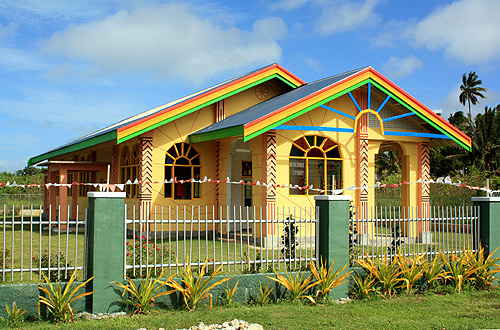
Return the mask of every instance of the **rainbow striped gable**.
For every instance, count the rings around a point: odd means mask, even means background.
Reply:
[[[459,130],[407,93],[383,76],[371,67],[367,67],[352,74],[345,78],[330,85],[271,112],[261,117],[244,124],[243,134],[245,139],[248,140],[278,126],[355,89],[368,84],[375,86],[398,102],[410,111],[414,113],[437,130],[468,150],[471,150],[471,138]]]
[[[279,65],[280,64],[274,64],[248,74],[213,87],[183,101],[156,112],[146,117],[139,119],[117,129],[117,137],[118,143],[122,142],[155,128],[177,119],[218,101],[274,78],[279,79],[294,88],[304,85],[306,83]]]

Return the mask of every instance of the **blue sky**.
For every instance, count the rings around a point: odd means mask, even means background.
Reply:
[[[214,1],[201,0],[170,2],[165,1],[69,0],[3,0],[0,4],[0,171],[13,171],[25,167],[28,159],[112,123],[265,65],[276,62],[308,82],[353,69],[370,65],[433,110],[441,111],[446,118],[457,110],[467,111],[458,101],[459,87],[463,72],[476,71],[488,91],[486,100],[474,109],[475,113],[500,104],[500,0],[416,1],[383,0],[335,1],[320,0]]]

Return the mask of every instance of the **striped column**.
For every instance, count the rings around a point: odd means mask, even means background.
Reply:
[[[423,142],[418,144],[418,172],[422,181],[428,181],[430,178],[430,157],[429,142]],[[419,212],[421,217],[426,217],[429,215],[430,207],[430,187],[428,183],[420,183],[418,186],[418,204]]]
[[[368,157],[368,114],[364,113],[358,120],[357,137],[357,153],[358,167],[357,180],[356,185],[359,187],[368,186],[369,173],[368,168],[369,168]],[[368,189],[357,189],[356,192],[356,196],[357,202],[359,209],[362,214],[358,215],[366,218],[368,210]]]
[[[153,140],[152,136],[146,136],[144,135],[139,138],[140,150],[140,160],[139,179],[142,183],[139,187],[139,192],[138,194],[140,206],[140,220],[150,220],[151,207],[152,203],[152,164],[153,144]]]
[[[266,180],[267,184],[266,199],[267,215],[267,219],[274,221],[276,218],[276,170],[277,166],[276,153],[276,131],[269,131],[266,135]],[[263,234],[265,236],[271,236],[274,232],[274,224],[270,224],[266,229]]]
[[[118,180],[119,160],[119,147],[120,146],[116,145],[112,147],[112,156],[110,172],[110,183],[114,184],[119,183]]]
[[[215,211],[217,217],[218,215],[219,204],[220,194],[220,185],[217,181],[220,180],[220,142],[216,140],[215,145],[215,179],[216,181],[214,189],[215,194],[214,199]]]

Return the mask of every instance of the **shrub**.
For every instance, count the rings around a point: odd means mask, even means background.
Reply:
[[[125,276],[129,284],[125,285],[112,280],[111,284],[115,284],[123,289],[122,298],[126,294],[130,295],[127,300],[121,300],[132,308],[132,313],[143,314],[149,314],[151,308],[155,303],[155,299],[161,296],[173,293],[176,290],[173,290],[157,293],[159,289],[168,283],[176,274],[172,275],[164,281],[160,281],[163,276],[163,271],[161,271],[157,278],[152,278],[150,273],[143,279],[141,279],[140,287],[136,287],[131,277]]]
[[[70,304],[80,298],[93,294],[96,291],[82,293],[77,295],[78,290],[84,286],[96,276],[94,276],[77,286],[74,282],[76,278],[76,269],[70,277],[68,282],[63,290],[61,287],[59,282],[56,282],[56,285],[53,285],[48,277],[44,273],[43,275],[44,281],[48,284],[49,288],[46,288],[40,280],[40,285],[39,290],[45,293],[46,297],[39,295],[38,310],[39,317],[40,315],[41,304],[45,304],[48,308],[54,319],[60,322],[64,322],[68,321],[68,316],[70,316],[73,323],[74,321],[74,315]]]
[[[342,275],[341,274],[347,266],[345,264],[343,268],[339,268],[334,271],[332,270],[335,264],[335,260],[328,268],[325,262],[321,258],[320,263],[319,271],[314,263],[310,264],[310,268],[312,273],[317,281],[318,289],[316,294],[316,298],[323,301],[328,299],[328,294],[336,287],[346,282],[352,271],[346,273]]]
[[[295,277],[290,272],[286,272],[286,277],[280,275],[275,271],[276,278],[274,278],[267,276],[270,279],[284,286],[288,290],[290,294],[289,299],[293,302],[299,301],[300,299],[305,298],[315,304],[315,301],[311,296],[307,294],[309,289],[313,287],[319,283],[319,281],[313,282],[311,275],[304,279],[304,274],[298,271]]]
[[[210,299],[210,309],[212,309],[213,296],[209,291],[215,287],[231,279],[232,277],[225,278],[208,286],[209,282],[217,275],[221,272],[221,265],[210,275],[203,280],[207,266],[208,258],[205,262],[200,271],[199,275],[196,279],[190,264],[189,257],[188,257],[185,263],[186,267],[177,266],[178,270],[181,275],[181,284],[172,279],[168,281],[167,285],[171,287],[176,291],[179,291],[182,295],[187,308],[190,312],[194,311],[197,305],[200,301],[209,297]]]
[[[282,255],[285,259],[289,259],[294,257],[295,255],[297,244],[297,234],[299,230],[297,225],[295,225],[294,219],[290,217],[286,219],[290,222],[284,227],[284,231],[281,237],[281,241],[282,247],[280,251]]]
[[[12,305],[12,309],[10,309],[8,305],[4,306],[6,307],[6,311],[8,315],[7,320],[9,327],[13,328],[16,327],[20,327],[21,323],[24,321],[23,316],[23,314],[27,312],[26,311],[22,311],[19,307],[18,309],[16,302],[14,301]]]

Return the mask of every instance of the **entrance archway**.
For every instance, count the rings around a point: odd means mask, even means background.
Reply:
[[[409,181],[409,171],[408,156],[405,152],[403,147],[399,143],[392,141],[384,141],[379,147],[379,151],[376,156],[375,167],[375,171],[376,181],[391,184],[399,184],[405,181]],[[379,188],[375,189],[375,204],[377,207],[384,206],[410,206],[410,194],[408,185],[399,185],[398,187],[390,186],[386,188]]]

